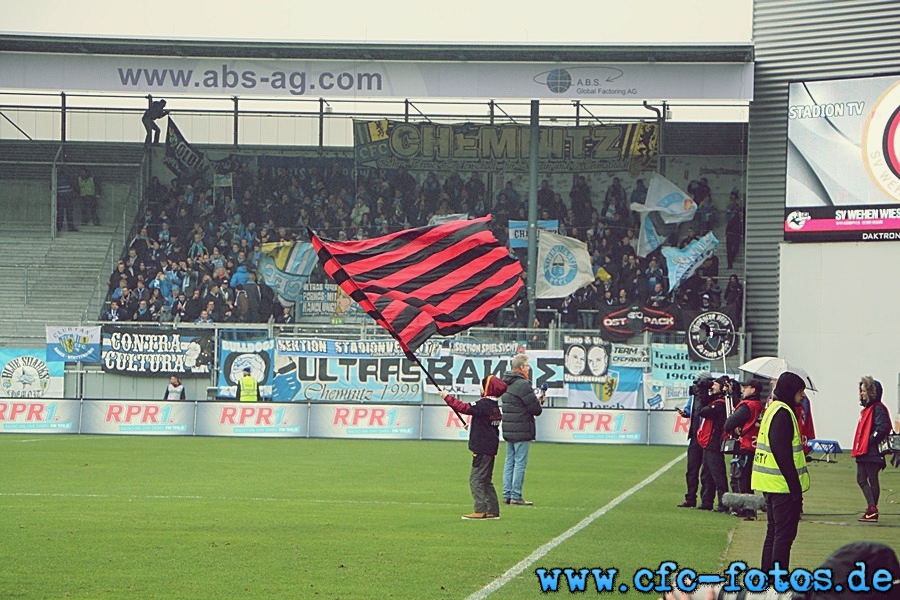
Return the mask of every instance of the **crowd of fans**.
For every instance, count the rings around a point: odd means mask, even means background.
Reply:
[[[289,318],[291,312],[278,304],[271,289],[256,277],[262,243],[308,239],[307,227],[332,240],[363,239],[426,224],[435,217],[463,214],[474,216],[493,214],[493,228],[500,242],[508,242],[508,220],[527,220],[527,191],[516,190],[516,181],[510,180],[490,199],[481,173],[464,177],[452,171],[442,181],[431,171],[420,181],[403,167],[394,171],[362,170],[354,179],[344,160],[335,159],[331,165],[300,168],[234,165],[232,187],[215,189],[202,177],[173,179],[167,187],[154,176],[147,190],[148,203],[138,233],[109,279],[110,307],[103,319],[124,321],[171,320],[210,322],[259,322]],[[537,195],[539,218],[558,220],[560,233],[586,241],[598,279],[566,299],[543,306],[558,310],[564,326],[594,328],[595,310],[638,303],[663,308],[675,304],[691,310],[714,310],[727,305],[739,315],[743,292],[737,277],[732,275],[723,294],[717,255],[709,259],[692,278],[669,294],[666,263],[659,249],[644,257],[637,256],[638,215],[630,210],[630,203],[645,203],[648,188],[640,178],[629,192],[617,176],[602,196],[594,193],[584,176],[577,176],[566,195],[552,188],[549,179],[542,180]],[[688,191],[698,198],[699,209],[693,221],[669,232],[669,243],[683,247],[718,225],[717,219],[724,216],[726,232],[736,231],[738,246],[743,232],[743,216],[737,192],[733,192],[727,211],[715,211],[708,182],[704,179],[692,182]],[[735,262],[729,237],[729,269]],[[311,278],[325,281],[320,271]],[[536,325],[548,325],[546,317]]]

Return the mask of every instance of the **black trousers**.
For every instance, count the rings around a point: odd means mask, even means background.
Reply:
[[[685,476],[687,487],[687,492],[685,495],[685,500],[688,504],[692,504],[696,505],[698,490],[701,487],[700,474],[702,462],[703,448],[692,439],[689,443],[687,450],[687,468]],[[712,485],[710,481],[705,479],[702,483],[702,490],[706,489]]]
[[[867,507],[877,507],[880,495],[879,471],[883,468],[880,464],[872,462],[857,462],[857,482],[862,491],[867,503]]]
[[[752,470],[754,454],[737,454],[732,459],[730,463],[731,467],[731,472],[730,483],[732,491],[736,493],[753,494],[751,483]]]
[[[767,511],[767,529],[761,557],[761,567],[764,572],[770,570],[776,562],[784,569],[789,570],[789,563],[792,544],[796,536],[802,509],[802,495],[798,495],[765,492]]]
[[[717,447],[716,450],[704,449],[703,453],[701,479],[704,475],[710,479],[712,484],[703,488],[701,495],[701,507],[712,507],[715,497],[721,507],[722,497],[728,490],[728,482],[724,456]],[[710,442],[712,445],[716,442]]]

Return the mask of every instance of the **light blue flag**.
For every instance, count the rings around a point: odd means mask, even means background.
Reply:
[[[669,282],[669,293],[686,280],[709,258],[716,253],[719,242],[711,231],[699,239],[693,241],[683,249],[669,246],[663,247],[661,251],[667,262]]]
[[[258,269],[263,281],[275,291],[282,305],[290,307],[295,305],[301,298],[304,286],[317,261],[317,256],[311,242],[275,242],[263,244],[260,255]]]

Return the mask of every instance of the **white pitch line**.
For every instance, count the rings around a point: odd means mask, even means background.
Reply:
[[[466,600],[483,600],[529,568],[548,553],[621,503],[635,493],[654,481],[676,464],[686,457],[686,453],[674,459],[645,479],[620,495],[563,533],[537,549],[502,575],[480,590],[469,596]]]

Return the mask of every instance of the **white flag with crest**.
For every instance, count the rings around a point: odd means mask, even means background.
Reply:
[[[539,236],[536,287],[536,297],[545,299],[554,298],[564,298],[593,280],[592,266],[586,243],[576,239],[545,231],[540,231]]]

